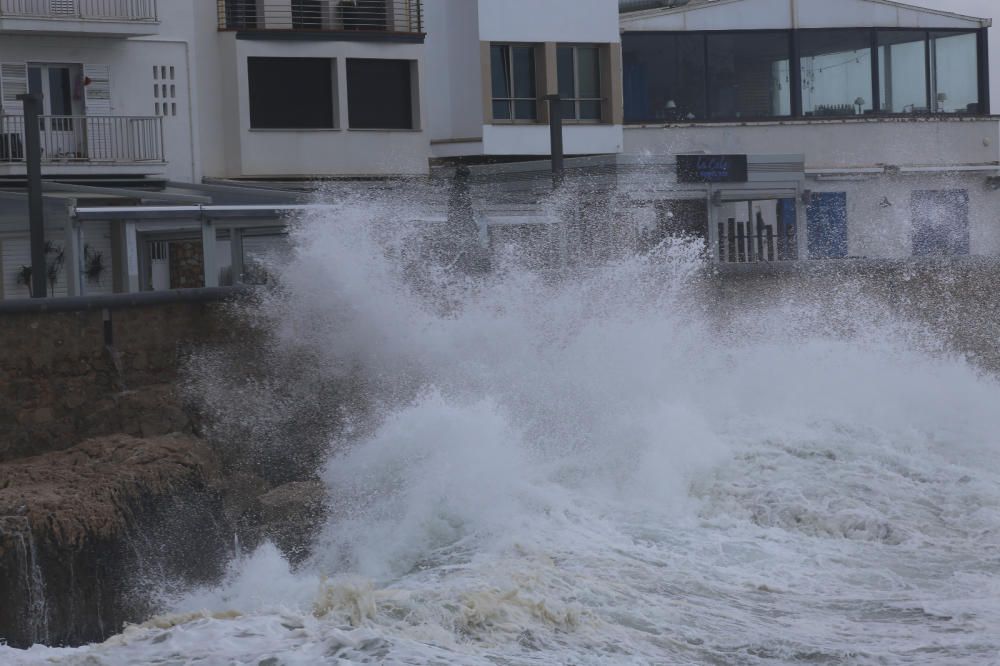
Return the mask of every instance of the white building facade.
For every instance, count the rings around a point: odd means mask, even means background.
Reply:
[[[625,0],[621,20],[624,88],[625,154],[669,166],[660,183],[641,194],[664,234],[681,213],[687,228],[701,228],[715,256],[726,263],[858,257],[889,258],[1000,254],[1000,219],[998,122],[990,113],[988,46],[990,21],[881,0],[697,0],[643,5]],[[672,168],[678,155],[701,166],[701,171],[680,176]]]

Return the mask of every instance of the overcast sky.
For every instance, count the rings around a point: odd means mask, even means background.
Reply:
[[[925,7],[983,18],[992,18],[994,24],[989,33],[991,56],[991,109],[993,113],[1000,113],[1000,0],[900,0],[906,4]]]

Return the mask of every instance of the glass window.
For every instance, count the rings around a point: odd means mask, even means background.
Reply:
[[[805,116],[847,116],[867,114],[873,111],[871,31],[839,30],[809,31],[800,33],[800,53],[802,109]]]
[[[599,49],[595,46],[560,46],[557,50],[557,70],[559,94],[562,100],[563,118],[581,120],[601,120],[601,90]]]
[[[913,229],[913,255],[918,256],[964,255],[970,252],[969,218],[969,198],[967,190],[943,190],[939,191],[914,191],[911,195],[911,209]]]
[[[879,31],[878,35],[879,55],[880,98],[883,112],[890,113],[927,113],[929,109],[927,94],[926,65],[926,33],[922,31]]]
[[[250,117],[251,128],[272,129],[328,129],[335,127],[334,116],[333,60],[325,58],[271,58],[249,57],[248,62]]]
[[[934,88],[932,98],[934,112],[939,113],[979,113],[978,60],[978,35],[974,33],[931,33],[930,43],[933,77],[932,84]]]
[[[408,60],[382,59],[347,59],[347,84],[349,127],[355,129],[414,129],[411,80],[412,62]]]
[[[789,73],[790,57],[790,40],[787,32],[756,32],[752,33],[714,34],[708,35],[708,80],[710,117],[719,119],[740,118],[761,118],[787,116],[791,114]]]
[[[496,120],[536,120],[538,103],[536,94],[535,73],[535,52],[534,46],[491,45],[492,117]]]
[[[623,37],[624,99],[624,117],[626,122],[634,123],[639,122],[702,121],[707,119],[706,70],[704,55],[705,36],[678,34],[646,34],[626,33]]]

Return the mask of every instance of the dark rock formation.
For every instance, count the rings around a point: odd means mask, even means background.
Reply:
[[[232,531],[214,518],[222,514],[216,488],[219,472],[216,457],[203,442],[180,434],[142,440],[122,435],[90,440],[69,449],[0,465],[0,586],[4,591],[4,603],[0,604],[0,638],[17,647],[39,642],[52,645],[75,644],[100,640],[119,630],[125,621],[142,621],[151,608],[136,584],[149,575],[181,576],[189,580],[209,580],[219,574]]]

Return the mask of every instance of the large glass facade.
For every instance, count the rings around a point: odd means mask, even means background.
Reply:
[[[929,42],[932,67],[934,74],[932,96],[933,108],[936,113],[980,113],[978,71],[969,65],[977,62],[978,54],[978,40],[976,33],[951,33],[931,33]]]
[[[766,118],[791,115],[789,65],[791,60],[789,35],[785,32],[709,33],[707,44],[708,81],[710,117],[714,119]]]
[[[693,122],[761,119],[787,117],[847,117],[878,114],[988,114],[989,102],[980,98],[988,68],[980,61],[982,31],[916,30],[860,28],[819,30],[775,31],[632,32],[623,34],[625,122]]]
[[[922,31],[879,31],[878,36],[880,95],[882,112],[901,114],[911,113],[927,113],[931,110],[928,101],[926,58],[926,33]]]
[[[866,114],[873,112],[871,35],[869,31],[848,30],[809,30],[800,35],[800,66],[802,101],[802,111],[805,116],[850,116]]]
[[[707,87],[704,45],[704,35],[696,34],[628,34],[623,41],[625,122],[640,122],[703,121],[707,119]]]

